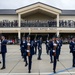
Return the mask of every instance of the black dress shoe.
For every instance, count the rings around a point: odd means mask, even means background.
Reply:
[[[75,65],[71,66],[74,67],[75,67]]]
[[[39,60],[39,58],[36,59]]]
[[[53,61],[49,62],[52,63],[53,63]]]
[[[38,60],[43,60],[41,58]]]
[[[60,59],[56,60],[59,61],[59,60]]]
[[[41,58],[37,58],[37,60],[43,60]]]
[[[55,69],[53,72],[56,73]]]
[[[1,60],[0,63],[1,65]]]
[[[31,73],[30,69],[28,72],[29,73]]]
[[[28,64],[27,62],[25,65],[25,68]]]
[[[1,70],[5,69],[5,67],[2,67]]]
[[[59,61],[59,59],[56,60]]]

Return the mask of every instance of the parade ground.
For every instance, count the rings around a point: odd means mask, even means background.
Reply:
[[[42,52],[43,50],[42,56],[42,60],[37,60],[37,55],[34,55],[33,58],[32,65],[32,69],[30,74],[28,72],[28,67],[25,67],[25,63],[21,56],[20,52],[20,48],[19,45],[8,45],[7,47],[8,51],[6,57],[6,69],[2,70],[0,70],[0,75],[3,75],[1,74],[5,75],[75,75],[75,68],[72,67],[72,56],[70,52],[69,51],[69,45],[64,45],[63,44],[62,49],[59,62],[57,63],[57,67],[56,72],[58,73],[54,74],[53,71],[53,64],[50,63],[50,59],[49,55],[46,54],[46,49],[45,51],[46,47],[45,49],[45,44],[43,44],[43,47]],[[0,64],[0,69],[2,66],[2,64]],[[1,54],[0,56],[0,61],[1,59]]]

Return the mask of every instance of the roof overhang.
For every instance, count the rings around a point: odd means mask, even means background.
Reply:
[[[57,8],[51,6],[38,2],[39,3],[35,3],[31,5],[20,8],[16,10],[16,13],[19,14],[23,14],[28,13],[33,11],[40,10],[44,11],[49,12],[56,15],[61,13],[61,10]]]

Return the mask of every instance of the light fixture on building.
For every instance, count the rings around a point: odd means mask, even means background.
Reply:
[[[29,33],[30,36],[31,31],[30,27],[29,29],[28,27]]]
[[[28,30],[31,30],[29,27]]]
[[[47,30],[50,30],[48,27]]]
[[[40,30],[40,28],[37,29]]]

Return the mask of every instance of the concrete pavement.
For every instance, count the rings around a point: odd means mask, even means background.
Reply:
[[[9,45],[7,46],[8,50],[6,57],[6,69],[4,70],[0,70],[0,75],[3,75],[1,74],[5,75],[75,75],[75,68],[72,67],[72,56],[69,52],[69,46],[68,45],[64,45],[63,44],[62,49],[60,57],[60,60],[57,64],[57,71],[56,69],[57,73],[55,74],[53,72],[53,67],[52,69],[53,65],[53,64],[50,63],[50,59],[49,55],[46,54],[45,45],[44,43],[43,46],[42,60],[37,60],[37,55],[35,55],[33,56],[32,71],[31,72],[33,73],[29,74],[28,71],[28,67],[25,67],[25,65],[24,61],[21,56],[20,52],[19,48],[20,49],[19,45]],[[0,68],[2,65],[3,64],[0,64]],[[1,59],[1,54],[0,57]]]

